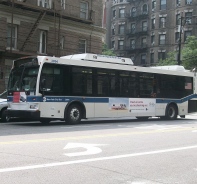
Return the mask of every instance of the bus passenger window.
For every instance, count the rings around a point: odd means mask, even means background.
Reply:
[[[72,93],[75,95],[92,95],[92,70],[91,68],[81,67],[73,67],[72,70]]]
[[[103,96],[107,96],[109,93],[109,87],[108,74],[106,70],[98,70],[97,73],[97,94]]]
[[[55,66],[52,64],[45,64],[43,68],[40,81],[42,81],[44,78],[46,82],[45,87],[45,94],[48,95],[62,95],[64,90],[63,85],[64,80],[63,79],[63,67],[59,66]]]

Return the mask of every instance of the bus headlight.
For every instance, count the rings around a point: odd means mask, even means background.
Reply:
[[[38,109],[38,104],[32,104],[31,106],[30,104],[30,109]]]

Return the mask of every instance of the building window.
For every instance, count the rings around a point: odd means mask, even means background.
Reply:
[[[114,49],[115,49],[115,41],[112,41],[111,44],[111,48]]]
[[[122,34],[120,35],[124,34],[124,30],[125,26],[123,25],[119,25],[119,34]]]
[[[153,0],[152,3],[152,9],[153,11],[156,7],[156,0]]]
[[[118,48],[119,50],[123,50],[124,48],[124,41],[123,40],[119,40],[118,43]]]
[[[165,60],[166,58],[166,53],[164,52],[158,52],[158,60]]]
[[[141,57],[141,65],[147,64],[146,63],[146,54],[142,54]]]
[[[178,6],[182,5],[181,4],[181,0],[176,0],[177,7]]]
[[[142,24],[142,31],[147,31],[147,21],[143,21]]]
[[[44,8],[48,8],[51,9],[52,7],[52,0],[38,0],[38,6],[40,6]]]
[[[80,18],[84,19],[88,19],[88,3],[86,2],[81,2],[80,5]]]
[[[151,45],[153,46],[155,42],[155,35],[151,35]]]
[[[115,35],[115,29],[116,28],[112,27],[112,35]]]
[[[181,21],[181,16],[182,15],[178,14],[176,16],[176,25],[180,25]]]
[[[151,21],[151,25],[152,29],[155,29],[155,19],[154,17]]]
[[[186,5],[191,5],[192,4],[192,0],[186,0]]]
[[[160,10],[166,10],[166,0],[160,0]]]
[[[7,46],[8,48],[17,49],[17,25],[14,25],[8,24],[7,31]],[[12,41],[11,39],[12,36]]]
[[[131,11],[131,15],[132,17],[136,17],[136,7],[133,7]]]
[[[136,32],[136,27],[135,23],[132,23],[131,25],[131,29],[130,33],[133,34]]]
[[[141,41],[141,47],[144,48],[147,46],[146,39],[147,38],[142,38]]]
[[[135,40],[133,39],[130,40],[130,45],[131,49],[135,49],[136,45],[135,47]]]
[[[112,13],[113,18],[117,17],[116,16],[116,10],[113,10]]]
[[[45,54],[46,52],[46,44],[47,32],[45,31],[40,31],[39,44],[39,53]]]
[[[61,8],[64,9],[65,9],[65,0],[61,0]]]
[[[142,14],[148,14],[148,8],[147,4],[144,4],[142,8]]]
[[[192,12],[186,12],[185,15],[185,23],[188,24],[192,24]]]
[[[64,49],[64,46],[65,38],[66,37],[62,36],[60,42],[60,49]]]
[[[86,53],[86,40],[82,39],[80,39],[79,42],[79,53]]]
[[[165,34],[161,34],[160,36],[159,34],[159,45],[164,45],[165,43],[166,35]]]
[[[135,62],[135,55],[131,55],[130,57],[133,63]]]
[[[165,28],[166,26],[166,18],[164,17],[160,17],[160,23],[159,24],[160,28]]]
[[[179,37],[180,33],[178,32],[176,32],[175,35],[175,43],[178,43],[179,41]]]
[[[184,34],[184,41],[185,41],[188,39],[186,38],[192,35],[192,31],[185,31]]]
[[[124,18],[125,16],[125,9],[120,9],[119,12],[119,18]]]
[[[150,61],[152,65],[154,62],[154,53],[150,53]]]

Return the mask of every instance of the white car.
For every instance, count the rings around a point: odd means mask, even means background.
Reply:
[[[1,94],[0,95],[0,114],[1,122],[8,122],[10,119],[10,117],[6,115],[5,111],[6,111],[8,106],[7,101],[7,91],[5,91]]]

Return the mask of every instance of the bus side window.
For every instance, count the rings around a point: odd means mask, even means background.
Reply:
[[[91,68],[83,67],[73,67],[72,70],[72,93],[75,95],[92,95],[93,92],[92,87],[92,70]]]
[[[107,70],[98,69],[97,72],[97,94],[101,96],[105,96],[109,94],[109,80]]]
[[[44,64],[41,75],[41,78],[40,80],[41,82],[44,78],[46,80],[45,89],[46,91],[50,91],[51,89],[53,78],[53,67],[52,69],[51,65],[47,64]]]
[[[44,78],[46,82],[45,87],[45,94],[48,95],[57,95],[61,94],[62,87],[63,83],[62,72],[61,66],[55,66],[55,68],[53,64],[44,64],[42,72],[40,81],[42,81]]]

